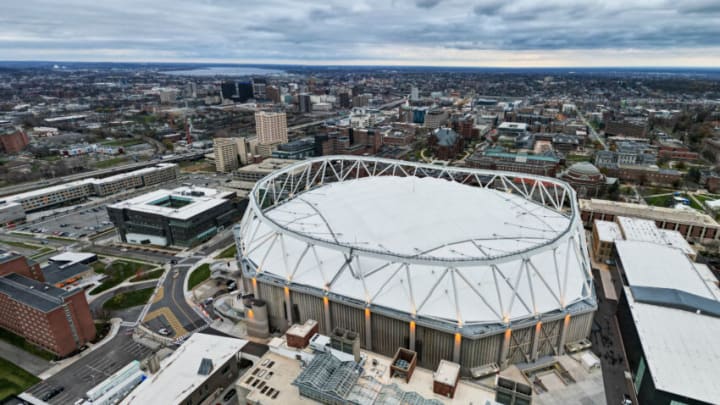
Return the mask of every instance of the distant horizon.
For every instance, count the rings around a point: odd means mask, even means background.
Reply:
[[[401,63],[395,64],[389,63],[381,64],[356,62],[350,63],[318,63],[296,62],[242,62],[220,61],[185,61],[181,60],[175,61],[145,61],[135,60],[121,61],[99,60],[73,60],[8,59],[0,61],[0,65],[7,64],[102,64],[125,65],[161,65],[176,66],[180,65],[210,67],[214,66],[277,67],[339,67],[346,68],[350,67],[377,68],[437,68],[460,69],[482,69],[535,70],[574,69],[581,70],[604,69],[645,69],[656,70],[660,69],[675,70],[699,70],[720,71],[720,66],[661,65],[595,65],[591,66],[575,65],[538,66],[469,65],[417,64]]]

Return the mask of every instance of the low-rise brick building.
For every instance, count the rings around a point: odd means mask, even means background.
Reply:
[[[0,277],[10,274],[15,273],[41,282],[45,281],[39,264],[23,256],[13,252],[7,252],[0,249]]]

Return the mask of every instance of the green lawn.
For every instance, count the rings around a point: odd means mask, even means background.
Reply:
[[[40,379],[21,368],[3,358],[0,358],[0,402],[11,396],[19,394],[40,381]]]
[[[668,207],[668,202],[672,197],[672,193],[667,195],[656,196],[650,197],[645,197],[645,201],[646,201],[648,205],[664,207]]]
[[[98,260],[98,261],[92,263],[91,265],[96,273],[98,273],[103,274],[105,271],[106,263],[104,263]]]
[[[118,158],[113,158],[100,161],[95,163],[95,167],[98,168],[108,168],[122,163],[128,160],[127,159],[126,157],[116,157]]]
[[[161,277],[164,271],[164,269],[157,269],[155,270],[147,271],[140,275],[133,277],[133,278],[129,280],[133,282],[141,281],[157,279]]]
[[[39,347],[32,344],[27,341],[22,337],[15,334],[5,329],[0,328],[0,339],[4,341],[22,349],[29,353],[30,353],[47,360],[53,360],[55,357],[55,355]]]
[[[108,310],[118,310],[146,304],[152,295],[155,287],[150,287],[148,288],[116,294],[113,298],[110,299],[103,304],[103,309]]]
[[[663,207],[668,207],[670,202],[673,198],[673,194],[664,195],[649,197],[644,197],[648,205]],[[703,207],[696,202],[693,198],[686,194],[681,194],[682,197],[688,198],[690,203],[690,207],[703,212]]]
[[[144,272],[150,268],[147,264],[120,260],[112,263],[107,270],[104,271],[107,277],[99,286],[90,291],[90,295],[95,295],[100,293],[120,284],[127,279],[138,274],[138,272]]]
[[[64,237],[54,236],[48,236],[47,239],[48,239],[65,242],[74,242],[77,240],[73,239]]]
[[[103,142],[102,145],[109,146],[131,146],[140,144],[145,143],[143,140],[135,138],[120,138],[122,139],[117,139],[110,141]]]
[[[588,162],[592,161],[592,156],[590,155],[578,155],[570,154],[566,156],[566,161],[571,162],[577,162],[588,161]]]
[[[207,263],[200,266],[194,270],[190,275],[188,282],[188,290],[191,290],[198,285],[210,277],[210,267]]]
[[[235,258],[236,254],[236,246],[237,245],[233,244],[232,245],[228,247],[215,257],[215,259],[226,259]]]
[[[32,250],[37,250],[45,247],[37,245],[35,245],[22,242],[12,241],[0,240],[0,243],[6,244],[6,245],[15,247],[20,248]]]

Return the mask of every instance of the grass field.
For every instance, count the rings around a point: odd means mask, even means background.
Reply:
[[[127,161],[127,157],[116,157],[118,158],[113,158],[96,162],[95,165],[96,168],[107,168],[123,163]]]
[[[0,240],[0,243],[6,244],[6,245],[24,249],[35,250],[43,249],[45,247],[38,245],[30,244],[22,242],[12,241]]]
[[[116,139],[112,141],[103,142],[102,145],[109,146],[131,146],[140,144],[145,143],[143,140],[135,138],[122,138],[120,139]]]
[[[147,303],[151,296],[154,290],[154,287],[147,288],[134,291],[125,292],[117,294],[103,304],[103,309],[108,310],[117,310],[129,308]]]
[[[31,386],[39,382],[40,379],[12,363],[0,357],[0,402],[11,396],[16,395],[24,391]]]
[[[143,281],[157,279],[161,277],[164,271],[164,269],[157,269],[155,270],[147,271],[142,274],[138,276],[136,276],[130,279],[131,282]]]
[[[207,263],[200,266],[194,270],[190,275],[188,282],[188,290],[191,290],[198,285],[210,277],[210,267]]]
[[[0,328],[0,339],[17,347],[22,349],[27,352],[47,360],[53,360],[55,357],[55,355],[32,344],[26,341],[26,339],[11,332],[5,329]]]
[[[235,243],[233,244],[227,248],[215,257],[215,259],[230,259],[235,257],[237,252]]]
[[[126,261],[115,261],[105,270],[102,272],[108,276],[99,286],[90,291],[90,295],[95,295],[100,293],[120,284],[124,281],[140,272],[146,271],[150,268],[148,265],[141,263]]]
[[[644,198],[648,205],[663,207],[667,207],[668,205],[668,201],[672,198],[672,194],[667,194],[669,195],[664,195],[649,197],[644,197]]]

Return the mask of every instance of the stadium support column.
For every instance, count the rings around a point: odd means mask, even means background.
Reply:
[[[456,332],[454,336],[453,358],[453,362],[458,363],[459,365],[460,361],[461,348],[462,340],[462,336],[460,332]]]
[[[558,354],[561,355],[565,353],[565,346],[567,334],[568,329],[570,324],[571,318],[570,314],[567,314],[564,319],[563,324],[562,322],[561,328],[558,345]]]
[[[502,369],[506,364],[509,351],[509,348],[511,340],[511,336],[512,332],[510,328],[507,328],[505,332],[504,331],[504,336],[499,356],[498,363]]]
[[[367,350],[372,351],[372,340],[371,317],[371,312],[369,308],[365,308],[364,312],[365,314],[364,320],[365,324],[365,338],[366,346]]]
[[[409,338],[408,349],[412,351],[415,351],[416,341],[416,324],[414,320],[411,320],[409,324]]]
[[[289,287],[285,286],[287,287],[284,287],[284,297],[286,312],[286,318],[289,326],[293,324],[292,306]]]
[[[538,357],[538,351],[539,341],[540,335],[542,331],[542,322],[538,321],[536,325],[535,330],[533,336],[531,351],[531,360],[534,362]]]
[[[331,318],[329,300],[328,296],[324,296],[323,299],[323,311],[325,323],[326,330],[325,333],[329,335],[332,331]]]

